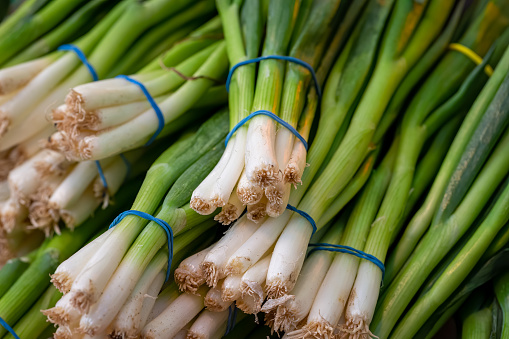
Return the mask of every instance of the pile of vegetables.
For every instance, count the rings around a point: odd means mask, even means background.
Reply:
[[[452,338],[441,332],[456,325],[455,338],[504,338],[509,335],[509,48],[509,0],[328,0],[137,0],[113,1],[27,0],[10,4],[0,30],[0,146],[0,338],[276,338]]]

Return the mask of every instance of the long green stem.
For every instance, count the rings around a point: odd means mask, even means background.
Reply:
[[[503,313],[503,326],[502,331],[501,338],[505,338],[509,336],[509,274],[506,273],[496,279],[495,286],[495,293],[498,301]]]

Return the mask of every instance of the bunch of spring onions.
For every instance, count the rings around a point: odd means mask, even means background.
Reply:
[[[269,111],[279,117],[297,130],[304,140],[308,140],[316,109],[318,94],[314,88],[320,86],[334,58],[363,3],[352,5],[351,15],[338,30],[338,24],[345,13],[347,5],[340,5],[340,1],[316,2],[286,1],[269,1],[267,12],[262,1],[246,1],[241,5],[236,1],[216,1],[224,28],[228,54],[231,66],[250,59],[275,55],[294,57],[317,69],[322,68],[322,79],[315,83],[310,70],[296,63],[270,59],[260,61],[257,73],[255,64],[241,66],[233,72],[229,86],[230,130],[251,113],[261,110]],[[292,185],[299,185],[306,163],[306,147],[290,130],[281,126],[277,129],[277,122],[266,116],[260,114],[238,129],[230,139],[221,161],[193,193],[191,205],[199,214],[209,215],[219,207],[223,208],[216,219],[226,225],[238,219],[247,206],[248,219],[258,223],[266,216],[276,217],[283,214],[289,200]],[[324,57],[327,44],[330,44],[329,57]]]
[[[62,330],[71,333],[86,333],[91,336],[95,335],[113,333],[117,335],[130,331],[130,325],[124,323],[140,310],[127,306],[141,289],[149,288],[155,279],[162,274],[163,279],[157,279],[159,290],[164,281],[168,257],[166,233],[156,222],[146,220],[138,216],[127,215],[106,236],[98,238],[87,246],[88,250],[81,251],[58,267],[52,281],[65,294],[54,310],[55,314],[48,311],[48,318],[59,325]],[[210,217],[197,215],[189,206],[189,200],[192,192],[198,184],[215,165],[224,149],[224,139],[227,133],[228,113],[223,110],[216,114],[202,125],[196,133],[183,135],[181,139],[165,151],[154,163],[148,171],[131,209],[152,215],[167,222],[172,227],[175,238],[173,249],[173,257],[179,254],[183,257],[189,254],[182,253],[194,239],[206,237],[205,231],[215,225]],[[143,322],[138,322],[133,331],[143,330]]]
[[[60,230],[59,222],[63,220],[67,227],[73,227],[88,218],[99,204],[108,205],[109,197],[117,191],[129,172],[130,163],[135,162],[144,154],[143,150],[127,153],[125,157],[111,156],[101,162],[103,177],[99,176],[97,166],[92,160],[79,163],[71,161],[59,152],[41,148],[55,128],[47,118],[50,111],[58,127],[63,124],[58,117],[60,112],[65,112],[66,105],[59,105],[69,87],[91,80],[90,73],[73,52],[56,52],[36,60],[0,70],[4,103],[0,109],[5,119],[5,134],[0,138],[1,158],[0,263],[22,251],[20,243],[29,232],[35,245],[42,240],[39,232],[33,230],[42,230],[47,235]],[[148,88],[154,92],[171,90],[189,80],[179,71],[167,70],[158,64],[160,60],[170,66],[175,65],[188,58],[192,59],[191,66],[197,68],[219,45],[215,41],[220,26],[218,20],[213,20],[197,30],[200,25],[214,14],[213,1],[197,1],[193,4],[148,2],[142,4],[132,1],[118,3],[90,32],[74,43],[86,54],[99,77],[111,76],[128,71],[136,71],[143,65],[147,65],[144,71],[148,77],[157,78],[156,86]],[[196,99],[182,106],[180,115],[192,107],[200,110],[189,113],[188,119],[180,119],[159,134],[159,138],[179,129],[208,112],[210,107],[221,105],[225,101],[224,91],[217,88],[207,92],[207,96],[197,95],[202,101],[195,106]],[[139,88],[135,86],[135,109],[145,111],[150,105]],[[116,124],[114,116],[119,113],[118,106],[105,106],[110,127]],[[185,40],[160,58],[161,50],[183,39]],[[126,37],[126,27],[137,21],[143,22],[131,28]],[[198,50],[210,46],[207,51],[191,58]],[[194,92],[200,83],[189,81]],[[169,88],[164,86],[168,78],[174,82]],[[123,85],[133,85],[122,79],[116,79]],[[206,92],[210,87],[208,81],[201,93]],[[120,113],[127,116],[121,105]],[[140,147],[145,143],[138,143],[133,147]],[[71,129],[78,130],[78,126],[72,125]]]

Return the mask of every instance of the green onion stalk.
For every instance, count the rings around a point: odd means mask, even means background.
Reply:
[[[358,170],[369,149],[376,126],[392,95],[401,81],[442,29],[453,6],[452,2],[443,2],[432,1],[426,4],[412,3],[397,1],[389,19],[388,25],[384,35],[379,56],[372,76],[356,109],[344,138],[326,168],[319,177],[311,186],[302,200],[302,190],[298,190],[290,199],[290,203],[317,220],[334,199],[345,187]],[[312,230],[307,220],[298,216],[293,216],[276,244],[267,277],[268,297],[280,297],[286,294],[292,289],[303,262],[305,249],[310,238]],[[320,149],[323,157],[328,149]],[[308,162],[312,162],[310,150]],[[390,8],[392,3],[384,2]],[[373,108],[373,101],[378,104]],[[407,19],[416,17],[414,21]],[[332,143],[331,135],[327,135]],[[324,138],[318,133],[318,138]]]
[[[493,249],[498,248],[496,255],[485,256],[481,259],[466,279],[461,284],[459,288],[434,312],[420,329],[415,336],[416,339],[422,338],[431,339],[448,319],[464,304],[466,300],[472,293],[478,289],[488,290],[492,284],[493,280],[503,271],[507,270],[507,260],[509,253],[509,248],[505,247],[501,248],[497,246],[492,246],[497,243],[495,242],[489,248],[486,254]]]
[[[62,295],[54,286],[49,286],[37,301],[23,316],[16,324],[13,328],[14,332],[21,338],[36,338],[44,332],[47,327],[51,327],[46,318],[41,312],[41,310],[53,307]],[[15,339],[11,333],[2,338],[9,339]]]
[[[487,338],[494,334],[493,331],[494,321],[496,321],[496,317],[494,317],[495,307],[497,307],[486,294],[479,291],[467,300],[465,304],[465,309],[460,312],[462,320],[461,337],[465,339]]]
[[[68,90],[76,85],[91,81],[92,77],[88,69],[77,57],[73,52],[56,52],[58,60],[40,72],[23,87],[14,97],[2,106],[2,149],[6,149],[35,134],[48,124],[45,113],[59,106]],[[89,62],[94,68],[99,78],[103,78],[109,71],[135,43],[140,36],[151,27],[171,18],[177,21],[178,14],[196,3],[176,0],[167,2],[153,0],[142,3],[131,1],[121,2],[87,34],[79,39],[75,43],[87,57]],[[14,67],[24,67],[23,64]],[[19,128],[25,132],[19,133]]]
[[[0,26],[0,32],[2,35],[7,33],[16,26],[19,25],[22,20],[28,18],[38,12],[42,8],[49,3],[49,0],[28,0],[21,3],[16,4],[12,4],[15,10],[4,20]]]
[[[69,15],[83,6],[85,1],[81,0],[74,1],[72,0],[63,0],[61,1],[53,1],[49,3],[36,12],[24,17],[24,18],[8,29],[7,34],[3,34],[0,40],[0,52],[1,50],[0,64],[3,64],[20,51],[36,39],[56,26]]]
[[[83,314],[82,324],[90,331],[97,331],[105,328],[117,313],[148,263],[166,240],[165,232],[156,223],[147,221],[137,216],[126,216],[113,230],[104,243],[88,258],[73,282],[69,293],[72,305]],[[216,163],[218,155],[223,149],[221,145],[227,132],[227,112],[223,111],[210,119],[193,135],[184,137],[162,154],[149,170],[143,184],[131,209],[147,213],[167,221],[172,226],[175,236],[207,219],[196,214],[186,204],[189,198],[187,194],[194,188],[195,181]],[[121,293],[115,302],[104,305],[104,299],[117,293]],[[96,317],[108,308],[112,308],[105,318],[101,317],[96,321]],[[161,201],[171,186],[170,192],[161,206]],[[102,293],[106,288],[115,290],[111,293]],[[122,284],[121,288],[114,287],[118,283]]]
[[[126,205],[130,198],[131,194],[139,185],[139,183],[134,182],[125,186],[118,197],[117,204],[113,207],[103,210],[97,212],[94,218],[88,220],[80,227],[74,231],[66,230],[59,235],[45,241],[38,251],[35,257],[28,267],[24,270],[10,286],[0,299],[0,317],[13,327],[39,298],[50,284],[48,276],[54,272],[59,263],[63,261],[69,257],[81,247],[94,233],[98,232],[101,226],[114,215],[120,211],[122,207]],[[0,328],[0,335],[4,335],[7,331],[3,328]]]
[[[402,138],[395,167],[394,179],[391,183],[378,213],[377,219],[381,221],[371,229],[366,245],[365,251],[381,260],[385,260],[391,237],[405,210],[413,179],[414,172],[419,155],[426,140],[442,125],[460,112],[469,107],[485,80],[484,66],[479,66],[469,77],[464,79],[473,66],[466,59],[463,68],[457,69],[450,66],[460,64],[456,59],[464,56],[450,55],[445,56],[412,101],[403,118],[401,130]],[[360,266],[348,308],[346,312],[346,331],[368,331],[367,326],[370,322],[378,297],[380,282],[382,278],[380,269],[371,263],[363,262]],[[481,16],[461,41],[464,45],[477,39],[477,25],[482,26]],[[504,24],[493,32],[487,32],[493,36],[492,42],[504,28]],[[485,19],[484,23],[492,22],[490,16],[489,21]],[[436,92],[438,85],[440,90]],[[486,31],[481,30],[482,34]]]
[[[55,28],[16,54],[3,65],[4,68],[9,67],[35,59],[55,50],[57,47],[78,37],[99,22],[99,21],[116,3],[116,1],[111,2],[103,0],[95,0],[87,3],[73,13]]]
[[[503,314],[503,324],[501,332],[502,333],[501,337],[503,338],[509,335],[509,275],[506,273],[496,279],[495,284],[495,294]]]
[[[509,220],[509,213],[507,207],[509,192],[508,185],[506,187],[496,201],[494,206],[481,224],[453,260],[434,283],[432,287],[420,296],[420,298],[412,305],[410,309],[400,321],[398,326],[392,332],[391,337],[404,337],[418,331],[427,318],[445,301],[468,275],[482,257],[488,247],[500,230]]]
[[[408,260],[383,295],[372,324],[374,331],[383,337],[387,337],[408,304],[410,299],[417,291],[431,271],[469,228],[504,177],[509,169],[502,153],[507,141],[507,131],[504,131],[508,121],[504,98],[507,90],[506,65],[509,53],[506,51],[496,70],[474,103],[463,123],[436,178],[430,194],[440,181],[445,180],[445,188],[441,190],[439,200],[428,232],[424,235]]]

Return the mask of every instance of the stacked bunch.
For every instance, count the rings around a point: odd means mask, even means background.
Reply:
[[[69,154],[43,148],[57,125],[76,135],[78,130],[88,135],[95,128],[83,121],[83,115],[90,113],[89,101],[84,101],[79,89],[94,91],[95,86],[85,85],[79,86],[69,95],[74,115],[68,111],[63,99],[70,88],[94,79],[113,76],[126,72],[138,72],[137,78],[144,81],[150,79],[156,80],[149,89],[163,95],[156,98],[172,97],[169,92],[184,86],[186,78],[180,71],[164,70],[159,61],[174,67],[184,62],[183,73],[193,72],[213,54],[217,59],[221,54],[221,43],[217,41],[220,22],[213,19],[201,28],[202,23],[214,15],[215,9],[212,1],[205,1],[171,3],[124,1],[112,7],[116,3],[100,1],[85,5],[87,15],[112,8],[100,21],[70,47],[68,52],[58,51],[38,59],[0,70],[1,103],[0,162],[1,212],[0,263],[17,254],[24,253],[42,240],[41,233],[32,229],[42,230],[47,235],[59,230],[61,221],[71,228],[88,218],[102,201],[105,207],[130,172],[130,163],[143,156],[145,151],[140,150],[120,156],[109,156],[99,163],[89,162],[75,163],[87,157],[70,158]],[[105,117],[99,127],[109,129],[123,122],[137,122],[132,114],[144,112],[151,107],[140,88],[124,79],[106,80],[107,87],[113,81],[124,94],[127,87],[135,94],[127,100],[128,105],[97,107],[97,100],[92,109]],[[210,107],[222,105],[225,99],[224,92],[216,88],[208,93],[197,108],[202,112],[208,112]],[[184,114],[208,90],[213,82],[189,81],[197,99],[181,106],[178,114]],[[160,137],[176,131],[191,122],[197,115],[191,114],[176,125],[164,130]],[[71,6],[69,1],[60,0],[47,5],[40,12],[60,6]],[[106,90],[102,81],[96,84],[113,101],[120,99]],[[163,58],[159,58],[160,53],[172,45],[176,45]],[[226,65],[220,62],[214,67],[224,73]],[[32,243],[23,240],[27,232],[31,233]],[[139,142],[127,148],[131,149],[145,145]],[[49,146],[57,149],[52,142],[60,133],[56,133]],[[125,113],[125,106],[132,111],[130,116]],[[196,92],[196,85],[203,87],[200,92]],[[187,37],[188,41],[174,44]],[[118,155],[122,150],[118,150],[111,155]],[[196,51],[208,46],[202,53]],[[84,15],[77,12],[79,19]],[[173,81],[168,87],[167,80]],[[155,118],[155,113],[147,113]],[[119,112],[123,119],[119,122]],[[53,123],[48,119],[51,114]]]

